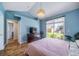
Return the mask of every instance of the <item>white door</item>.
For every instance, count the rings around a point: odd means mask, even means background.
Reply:
[[[8,27],[7,25],[8,33],[8,39],[12,39],[13,37],[13,23],[9,23],[8,21]]]
[[[7,44],[9,39],[13,40],[18,39],[18,21],[12,20],[8,20],[7,23]]]

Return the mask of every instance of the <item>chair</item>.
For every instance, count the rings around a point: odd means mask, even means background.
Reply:
[[[72,41],[72,37],[68,35],[65,35],[66,39],[66,40],[71,41]]]
[[[79,32],[74,35],[75,40],[79,40]]]

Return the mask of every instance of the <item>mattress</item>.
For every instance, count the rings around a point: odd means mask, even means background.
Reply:
[[[69,45],[66,41],[59,39],[45,38],[42,39],[28,44],[28,48],[26,48],[26,53],[30,56],[67,56],[69,51]]]

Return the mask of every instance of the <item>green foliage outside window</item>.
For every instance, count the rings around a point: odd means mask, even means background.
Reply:
[[[48,32],[47,35],[47,37],[52,38],[58,38],[63,39],[64,38],[64,34],[59,33],[55,33],[54,31],[54,33]]]

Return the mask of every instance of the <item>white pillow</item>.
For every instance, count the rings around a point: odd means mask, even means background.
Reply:
[[[76,40],[76,43],[79,48],[79,40]]]

